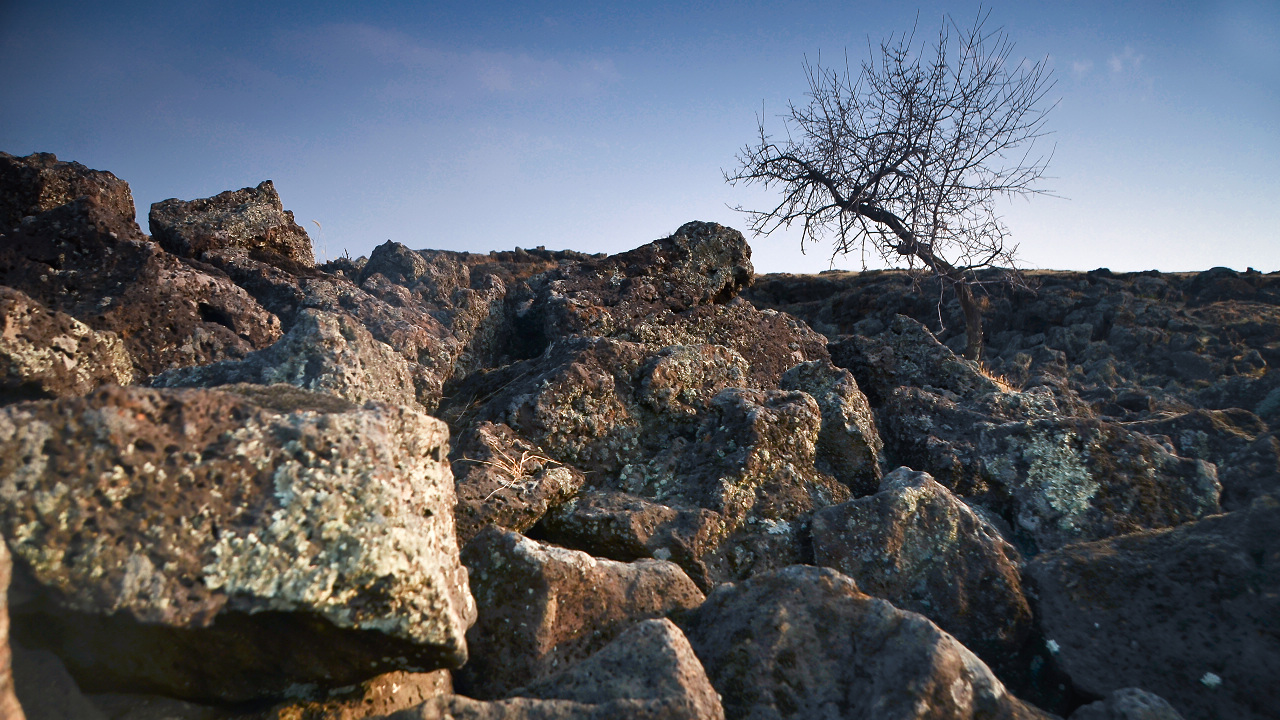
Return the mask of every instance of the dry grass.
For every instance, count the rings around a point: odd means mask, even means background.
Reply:
[[[978,365],[979,373],[997,385],[1001,392],[1008,393],[1016,392],[1021,389],[1005,376],[995,372],[984,363],[979,360]]]
[[[499,492],[506,489],[514,489],[520,492],[526,492],[536,487],[537,481],[532,478],[533,469],[549,464],[560,465],[557,461],[539,452],[528,450],[523,451],[517,459],[500,448],[494,448],[495,460],[482,460],[463,457],[463,461],[487,465],[496,469],[508,477],[504,478],[500,475],[497,479],[499,486],[485,497],[486,501]]]

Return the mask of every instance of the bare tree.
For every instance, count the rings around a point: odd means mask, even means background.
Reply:
[[[904,265],[918,277],[933,276],[954,291],[963,312],[966,329],[966,358],[979,359],[982,349],[982,307],[974,293],[979,268],[1007,267],[1016,281],[1013,243],[994,206],[997,197],[1040,194],[1035,185],[1047,168],[1048,157],[1031,155],[1037,138],[1044,136],[1045,96],[1054,84],[1044,62],[1011,61],[1013,46],[1002,29],[984,30],[989,14],[980,13],[969,30],[946,17],[935,44],[914,42],[915,31],[888,39],[862,63],[855,77],[846,58],[842,70],[804,61],[809,86],[807,105],[788,104],[784,140],[769,135],[760,117],[758,140],[740,151],[738,170],[724,175],[729,183],[757,183],[782,190],[782,200],[768,211],[747,210],[752,231],[764,235],[800,222],[802,253],[806,242],[834,232],[833,258],[859,249],[865,266],[870,252],[894,266]]]

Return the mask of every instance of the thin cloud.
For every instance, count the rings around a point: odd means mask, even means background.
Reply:
[[[1077,78],[1086,76],[1092,71],[1094,64],[1092,60],[1084,60],[1082,61],[1073,61],[1071,65],[1072,74]]]
[[[619,80],[620,75],[611,59],[596,57],[546,57],[502,51],[476,49],[459,51],[430,45],[402,31],[363,24],[336,24],[314,29],[291,40],[288,44],[317,63],[382,67],[375,75],[384,78],[386,95],[400,97],[419,94],[458,96],[545,94],[574,96],[593,93]]]
[[[1144,56],[1136,53],[1131,46],[1126,46],[1120,54],[1112,54],[1108,60],[1108,66],[1113,74],[1118,74],[1137,72],[1141,66]]]

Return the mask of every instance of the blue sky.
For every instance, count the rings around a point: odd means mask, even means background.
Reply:
[[[762,112],[773,129],[788,99],[804,99],[803,56],[862,58],[868,43],[910,28],[919,12],[921,30],[932,34],[946,12],[965,22],[978,11],[977,3],[807,2],[777,3],[271,3],[257,2],[71,3],[0,0],[0,150],[16,154],[44,151],[113,172],[130,183],[144,223],[149,204],[170,197],[192,199],[273,179],[285,204],[311,232],[319,256],[363,255],[388,238],[413,247],[482,251],[539,246],[615,253],[668,234],[688,220],[711,220],[742,229],[747,223],[728,205],[763,206],[771,196],[722,182]],[[1047,120],[1055,155],[1043,187],[1059,196],[1013,201],[1004,212],[1025,266],[1039,268],[1186,271],[1216,266],[1280,271],[1280,2],[1231,1],[1194,3],[1030,2],[985,4],[1025,57],[1049,59],[1060,103]],[[830,267],[829,244],[800,253],[794,234],[750,239],[758,271],[816,272]],[[836,258],[834,267],[858,269],[858,257]]]

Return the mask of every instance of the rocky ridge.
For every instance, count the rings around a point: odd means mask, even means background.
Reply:
[[[480,254],[414,249],[388,241],[367,257],[316,264],[309,240],[269,182],[203,199],[157,202],[143,235],[124,181],[48,155],[0,156],[0,485],[0,581],[11,579],[0,621],[0,716],[112,718],[805,718],[1271,717],[1280,662],[1280,440],[1280,276],[1215,269],[1199,274],[1037,273],[1035,292],[986,286],[988,347],[983,366],[959,358],[959,310],[899,272],[756,277],[741,233],[712,223],[686,223],[671,236],[614,256],[537,249]]]

